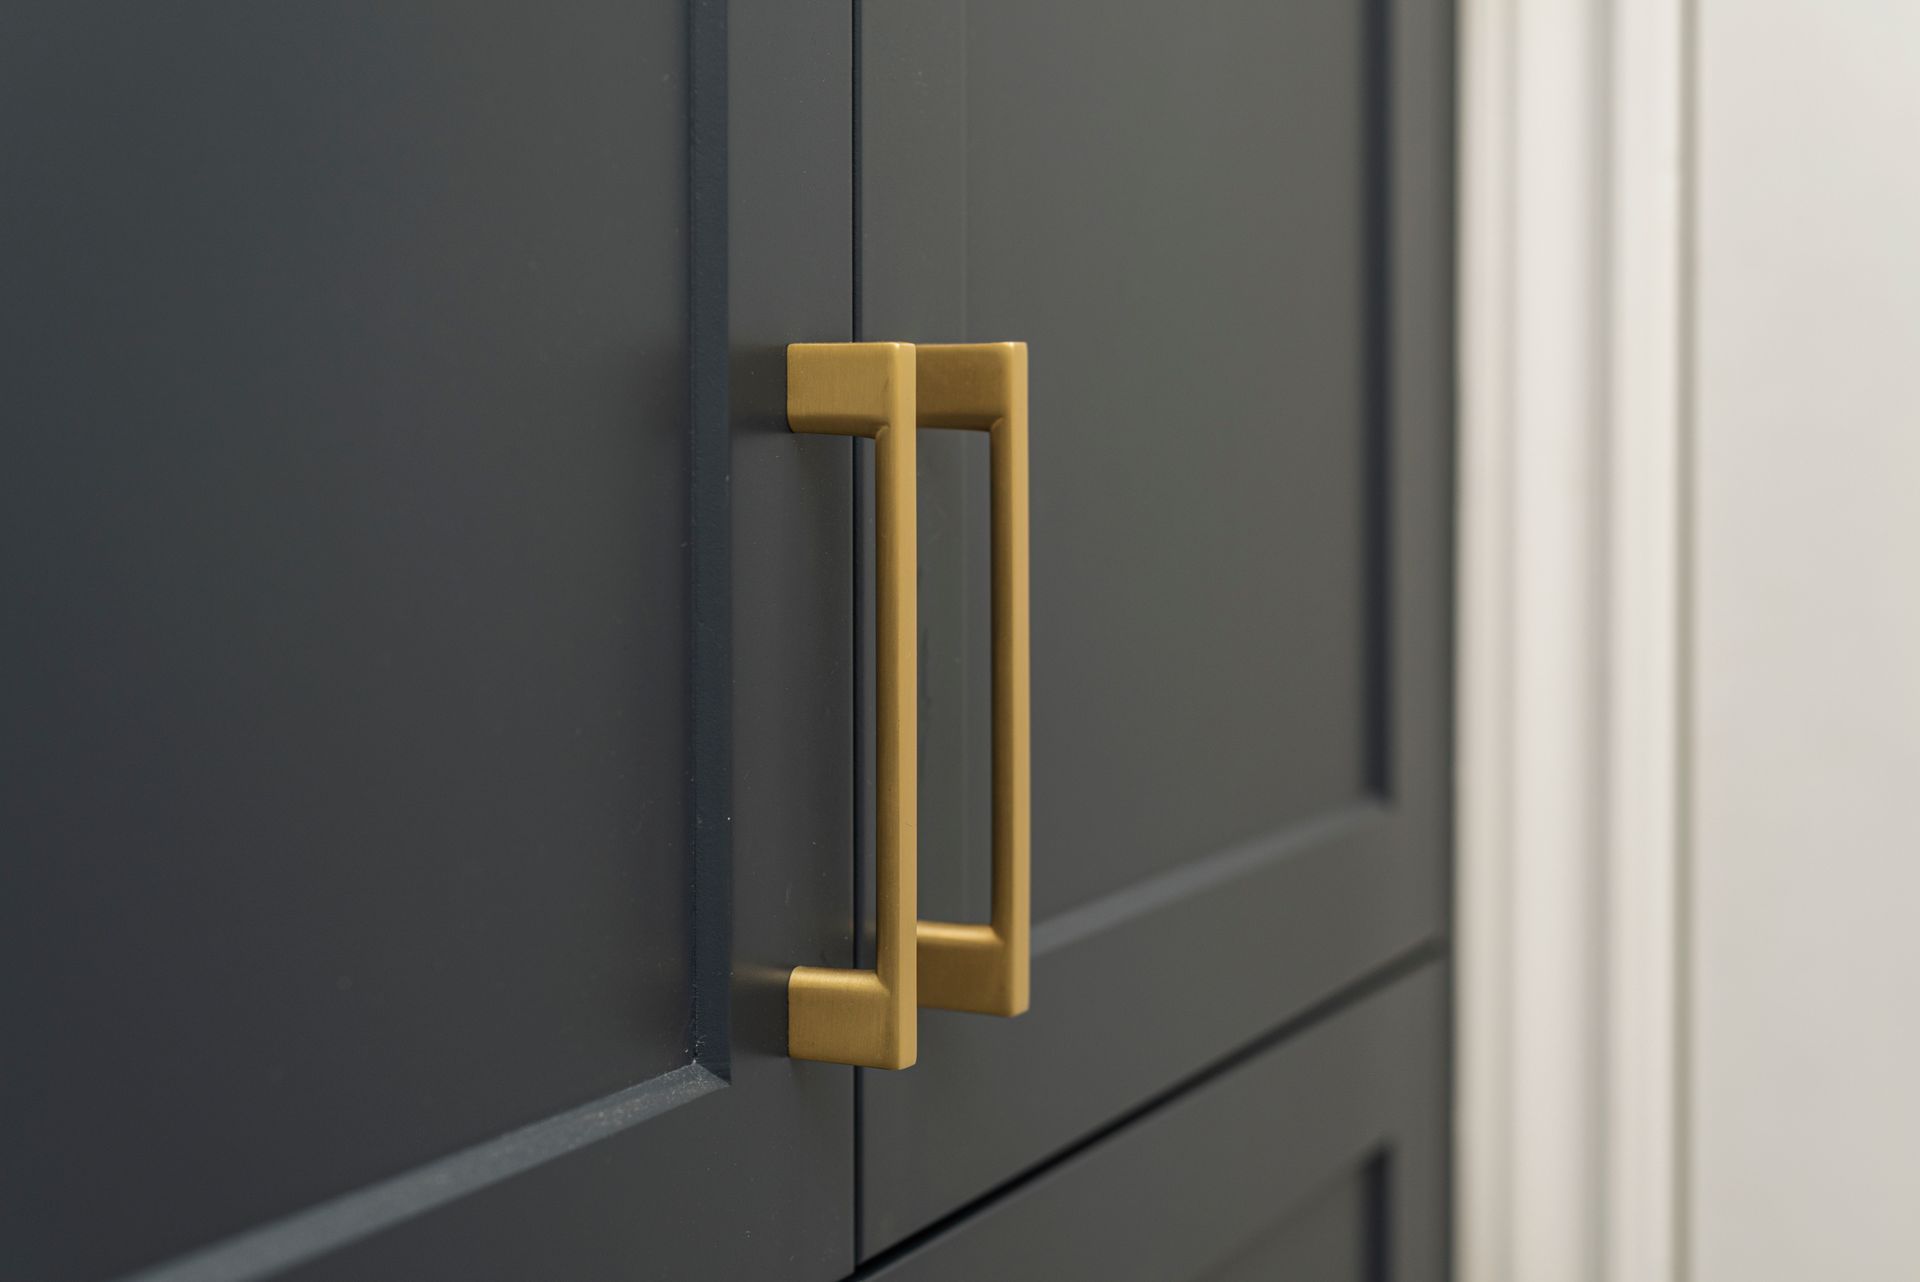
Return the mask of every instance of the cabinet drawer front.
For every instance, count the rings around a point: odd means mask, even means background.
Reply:
[[[1444,967],[1431,962],[1369,992],[1290,1036],[1256,1045],[1116,1131],[994,1196],[955,1225],[895,1249],[876,1276],[889,1282],[953,1282],[987,1277],[1014,1280],[1096,1277],[1116,1282],[1165,1282],[1280,1277],[1307,1282],[1426,1282],[1446,1276],[1444,1097]]]

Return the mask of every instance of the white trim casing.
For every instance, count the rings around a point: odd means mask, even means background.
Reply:
[[[1460,973],[1457,1277],[1470,1282],[1677,1282],[1680,935],[1679,750],[1681,691],[1686,49],[1684,9],[1658,0],[1465,0],[1462,28],[1462,171],[1458,929]]]
[[[1688,8],[1670,0],[1616,0],[1612,13],[1608,430],[1608,623],[1606,858],[1606,1282],[1679,1282],[1684,1218],[1683,1045],[1685,932],[1684,759],[1688,568],[1690,295],[1688,259],[1691,122]]]

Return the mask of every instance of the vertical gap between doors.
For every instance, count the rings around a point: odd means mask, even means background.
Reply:
[[[856,577],[852,599],[855,603],[854,654],[854,825],[853,919],[857,961],[864,930],[863,885],[866,841],[860,838],[866,818],[861,802],[864,796],[864,717],[859,714],[865,702],[864,627],[860,587],[864,580],[865,510],[859,448],[849,450],[855,518],[852,524],[854,547],[850,563]],[[861,0],[850,0],[851,91],[850,104],[851,189],[850,193],[851,339],[864,340],[862,307],[861,202],[861,85],[862,79]],[[857,1268],[864,1248],[864,1090],[866,1069],[853,1070],[851,1258]]]

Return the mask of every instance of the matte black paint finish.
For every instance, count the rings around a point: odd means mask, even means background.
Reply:
[[[721,5],[557,4],[14,6],[2,21],[6,380],[0,559],[5,600],[0,1008],[9,1129],[0,1212],[8,1276],[93,1279],[173,1258],[155,1277],[502,1277],[842,1276],[851,1266],[852,1076],[784,1058],[786,967],[849,962],[851,738],[848,451],[784,431],[783,344],[850,332],[851,20],[847,8],[750,1]]]
[[[861,8],[860,296],[863,337],[1028,341],[1032,360],[1035,966],[1032,1011],[1012,1022],[928,1011],[916,1071],[862,1076],[862,1253],[870,1257],[1076,1142],[1210,1062],[1439,934],[1445,918],[1451,365],[1451,31],[1445,7],[1409,2],[1106,4],[1097,23],[1076,8],[995,0],[899,0]],[[928,452],[923,465],[923,916],[985,917],[985,755],[984,501],[976,459]]]
[[[1117,1282],[1282,1278],[1304,1282],[1435,1282],[1447,1276],[1444,967],[1431,963],[1292,1036],[1242,1054],[1108,1138],[993,1197],[944,1232],[890,1254],[870,1276],[877,1282],[966,1282],[986,1278],[1020,1282],[1082,1277]]]

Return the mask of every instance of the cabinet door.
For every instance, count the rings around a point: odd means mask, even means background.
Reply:
[[[1019,1282],[1098,1277],[1106,1282],[1236,1282],[1437,1282],[1446,1276],[1445,969],[1430,963],[1408,973],[1401,967],[1332,1015],[1249,1047],[1175,1097],[1146,1111],[1115,1132],[1020,1181],[954,1227],[896,1249],[878,1263],[873,1282],[963,1282],[984,1277]]]
[[[119,5],[49,0],[8,6],[0,23],[0,324],[6,353],[0,460],[0,1019],[7,1132],[0,1164],[0,1273],[24,1279],[840,1277],[852,1266],[852,1074],[785,1059],[785,976],[794,963],[851,964],[850,447],[785,431],[783,344],[851,335],[850,6],[738,0],[730,16],[679,0]]]
[[[1446,6],[1415,0],[1210,0],[1182,5],[1120,0],[1093,8],[1010,0],[900,0],[861,8],[860,302],[863,338],[1027,341],[1031,352],[1033,973],[1031,1012],[1012,1020],[924,1011],[918,1069],[863,1080],[863,1249],[871,1254],[955,1211],[1308,1007],[1436,939],[1442,925],[1447,822],[1452,41]],[[988,696],[985,443],[973,432],[922,435],[922,917],[984,921],[988,907]]]

